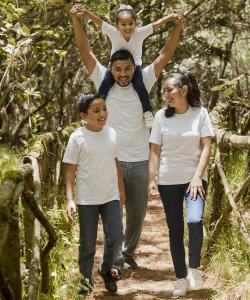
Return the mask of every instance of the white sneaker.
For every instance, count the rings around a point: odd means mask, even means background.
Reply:
[[[144,118],[145,126],[148,128],[152,128],[152,124],[153,124],[154,117],[151,111],[146,111],[144,114]]]
[[[186,279],[184,278],[180,279],[179,279],[176,284],[172,294],[174,295],[172,296],[185,296],[188,290],[188,284]]]
[[[201,271],[195,268],[190,268],[188,272],[187,278],[189,286],[189,290],[199,290],[203,288],[204,288],[204,281],[201,275]]]

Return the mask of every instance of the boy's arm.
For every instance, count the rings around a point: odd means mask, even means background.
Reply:
[[[66,195],[67,201],[66,206],[67,214],[69,218],[70,221],[73,221],[73,213],[76,212],[76,208],[74,200],[74,191],[75,181],[75,177],[77,166],[78,165],[72,164],[68,164],[67,162],[66,166],[65,175]]]
[[[94,54],[91,50],[89,44],[87,36],[82,27],[80,19],[84,16],[84,10],[81,9],[81,5],[79,8],[79,5],[74,5],[71,10],[72,19],[73,23],[74,31],[76,43],[79,49],[81,56],[88,71],[90,75],[92,74],[97,62],[97,60]]]
[[[124,183],[121,170],[119,162],[117,158],[115,158],[117,173],[118,181],[118,185],[120,197],[120,201],[121,207],[125,202],[125,190]]]
[[[166,65],[172,58],[176,49],[179,39],[183,26],[184,18],[180,15],[177,16],[179,17],[172,19],[175,24],[170,37],[166,42],[159,56],[155,59],[154,64],[155,76],[158,78],[160,74],[165,67]]]

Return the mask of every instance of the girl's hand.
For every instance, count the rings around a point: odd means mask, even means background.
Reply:
[[[74,217],[74,213],[76,212],[76,208],[75,203],[73,200],[68,200],[70,201],[67,201],[66,207],[67,215],[69,219],[70,222],[72,222]]]
[[[173,13],[172,14],[172,21],[175,25],[179,25],[183,26],[184,22],[184,16],[179,12],[175,12]]]
[[[148,185],[148,200],[155,200],[159,199],[159,194],[158,187],[155,181],[155,180],[151,182]]]
[[[191,198],[191,199],[196,200],[197,196],[197,193],[199,193],[202,199],[204,199],[205,193],[205,191],[202,184],[202,178],[198,176],[194,176],[191,180],[191,181],[187,190],[187,192],[190,192]]]

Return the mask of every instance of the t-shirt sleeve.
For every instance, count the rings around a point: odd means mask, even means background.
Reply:
[[[110,24],[106,22],[103,22],[102,25],[102,33],[107,35],[110,39],[112,42],[112,38],[115,37],[113,36],[117,34],[117,29],[113,26]]]
[[[96,60],[96,64],[94,69],[91,75],[91,78],[94,83],[96,90],[98,90],[100,86],[105,74],[107,70],[108,69],[103,66],[97,61]]]
[[[77,164],[78,164],[79,152],[79,144],[77,142],[76,138],[72,135],[71,135],[64,154],[63,161],[64,163]]]
[[[153,86],[157,79],[155,73],[154,67],[154,63],[153,63],[142,69],[143,79],[144,84],[148,92],[148,94],[151,90]]]
[[[149,142],[155,144],[160,145],[162,144],[161,129],[159,119],[159,113],[160,112],[156,113],[152,126],[151,132],[149,140]]]
[[[114,157],[117,158],[119,153],[119,148],[117,142],[117,136],[116,132],[113,128],[109,127],[109,134],[114,147]]]
[[[145,41],[143,40],[147,38],[147,37],[153,33],[153,28],[152,24],[147,24],[149,25],[146,25],[142,27],[138,27],[137,30],[138,36],[141,41]]]
[[[210,136],[212,137],[214,136],[214,132],[212,126],[212,125],[207,109],[206,110],[203,106],[202,108],[202,112],[201,125],[200,129],[201,137],[206,137]]]

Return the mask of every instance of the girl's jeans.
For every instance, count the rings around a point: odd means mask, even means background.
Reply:
[[[203,215],[205,202],[198,193],[196,200],[191,200],[190,193],[186,193],[189,183],[184,184],[172,185],[160,185],[158,186],[166,217],[167,224],[169,229],[170,247],[175,273],[177,278],[185,278],[187,275],[187,269],[185,261],[184,234],[183,200],[186,199],[186,216],[189,233],[189,240],[188,244],[189,254],[189,268],[196,268],[200,266],[200,261],[203,238]],[[203,180],[203,186],[206,191],[207,183]]]

